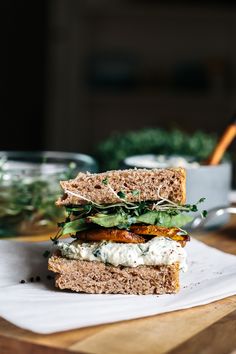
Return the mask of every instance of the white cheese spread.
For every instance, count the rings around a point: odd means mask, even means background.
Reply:
[[[71,259],[93,261],[97,261],[110,264],[116,266],[123,265],[121,266],[135,267],[141,265],[147,265],[151,266],[165,264],[163,265],[169,265],[179,261],[180,267],[183,271],[187,271],[186,256],[186,252],[182,246],[177,242],[165,237],[155,237],[148,242],[139,244],[123,243],[116,243],[109,241],[105,241],[90,243],[81,243],[81,241],[76,240],[71,243],[59,242],[58,244],[58,248],[61,252],[62,256]]]

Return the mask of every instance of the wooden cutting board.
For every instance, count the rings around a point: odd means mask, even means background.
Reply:
[[[131,354],[145,354],[178,353],[189,354],[193,353],[202,354],[236,354],[236,295],[207,305],[185,310],[178,311],[135,320],[125,321],[113,324],[97,326],[47,335],[36,334],[19,328],[0,318],[0,354],[26,354],[30,353],[37,354],[87,353],[94,354],[116,354],[120,353]],[[210,245],[229,253],[236,254],[236,218],[233,218],[230,224],[219,231],[196,236],[196,238]],[[46,237],[33,237],[18,238],[18,240],[39,241]]]

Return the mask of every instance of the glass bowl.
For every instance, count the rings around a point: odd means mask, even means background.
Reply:
[[[97,163],[92,157],[82,154],[63,152],[52,152],[48,151],[42,152],[28,152],[2,151],[0,154],[0,237],[23,235],[31,235],[48,233],[56,229],[57,225],[64,217],[64,208],[59,208],[55,206],[55,201],[61,194],[61,190],[59,181],[74,178],[78,172],[97,172]]]

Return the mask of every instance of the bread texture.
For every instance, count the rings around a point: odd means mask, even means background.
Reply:
[[[110,204],[120,202],[121,200],[116,193],[123,192],[125,196],[125,200],[129,202],[149,201],[156,201],[160,200],[158,193],[158,188],[161,196],[179,204],[184,204],[186,199],[186,171],[182,168],[171,168],[169,169],[140,169],[118,170],[95,174],[85,173],[79,173],[75,179],[67,181],[61,181],[61,186],[64,191],[64,195],[55,203],[59,206],[76,205],[86,204],[90,201],[101,204]]]
[[[56,273],[55,280],[55,286],[61,289],[69,289],[76,292],[95,294],[99,294],[103,293],[108,294],[137,294],[141,295],[154,294],[167,294],[179,292],[179,263],[175,263],[171,265],[148,266],[128,267],[119,266],[117,267],[99,262],[84,261],[67,259],[57,255],[55,255],[49,258],[48,269]]]

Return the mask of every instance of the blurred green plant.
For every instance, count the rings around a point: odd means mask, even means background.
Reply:
[[[55,201],[61,194],[61,189],[59,183],[60,180],[64,180],[75,177],[75,170],[76,166],[73,162],[69,164],[65,171],[51,175],[45,175],[28,176],[24,175],[22,171],[15,172],[4,169],[5,160],[0,161],[0,236],[11,236],[19,234],[31,234],[45,231],[49,231],[56,228],[57,222],[65,216],[65,211],[61,208],[55,207]]]
[[[199,131],[198,131],[191,135],[176,129],[169,131],[158,128],[154,129],[145,129],[137,131],[132,131],[125,133],[118,133],[113,135],[100,143],[96,152],[97,159],[99,160],[101,169],[104,170],[108,170],[120,168],[122,161],[128,156],[139,154],[146,154],[150,153],[157,154],[165,154],[170,155],[174,154],[187,155],[195,157],[197,161],[205,160],[213,150],[217,137],[213,134],[209,134]]]

